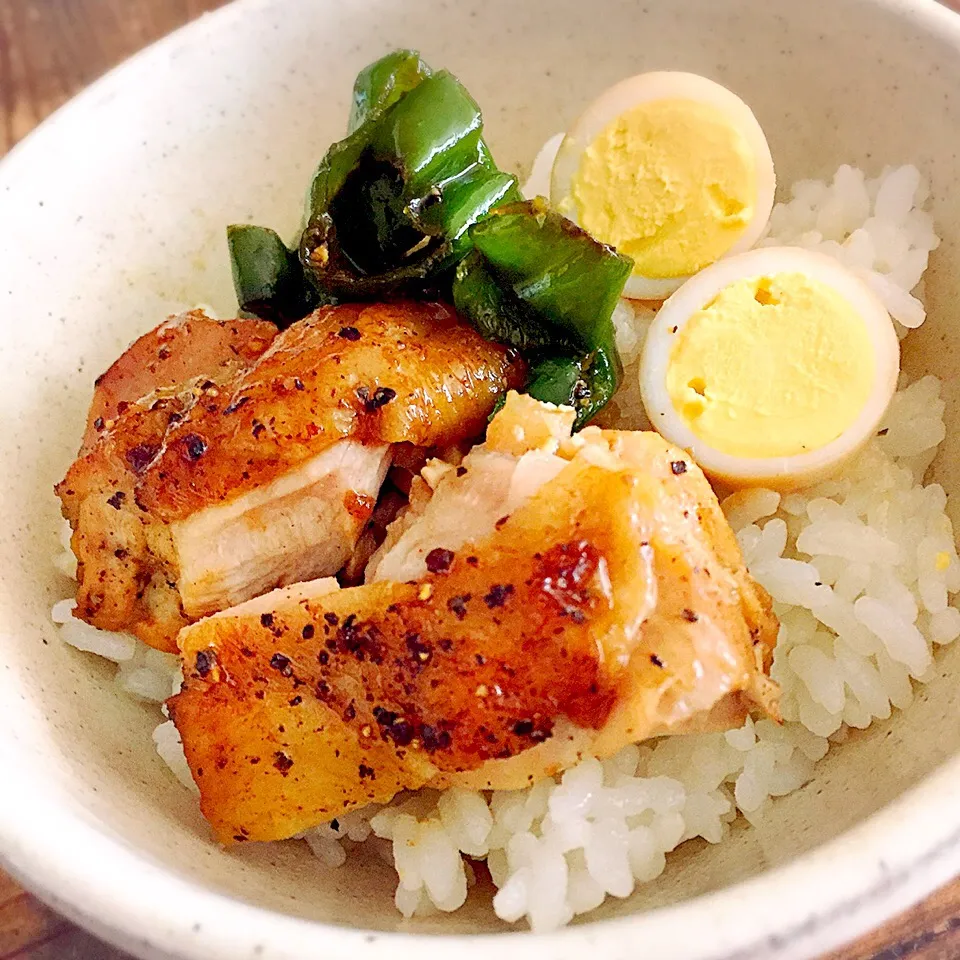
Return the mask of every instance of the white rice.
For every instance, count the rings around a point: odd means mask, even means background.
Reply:
[[[152,735],[152,739],[157,752],[179,781],[192,792],[199,795],[199,790],[194,781],[185,756],[180,735],[173,721],[168,720],[155,728]]]
[[[395,903],[404,916],[459,909],[475,879],[471,860],[484,859],[497,890],[493,909],[507,923],[525,919],[534,930],[551,930],[660,876],[670,851],[694,836],[719,844],[739,814],[756,823],[776,799],[812,779],[816,764],[851,726],[861,728],[911,704],[915,684],[931,678],[934,649],[960,637],[960,612],[950,601],[960,589],[960,566],[942,487],[922,481],[945,433],[939,380],[929,375],[897,392],[880,433],[840,475],[803,492],[784,495],[765,489],[737,492],[722,504],[753,575],[772,594],[781,624],[772,674],[782,688],[783,727],[764,719],[726,733],[670,738],[626,748],[608,761],[587,760],[555,779],[515,792],[423,791],[398,797],[388,806],[355,810],[302,836],[326,869],[341,866],[356,847],[371,849],[393,865],[399,875]],[[874,180],[844,165],[830,183],[806,180],[793,186],[791,201],[775,207],[766,241],[820,249],[858,271],[880,296],[903,334],[925,319],[918,286],[937,237],[923,205],[928,191],[915,167],[888,168]],[[69,616],[73,601],[62,601],[54,615],[67,642],[118,662],[118,680],[126,693],[158,700],[179,683],[174,658],[148,651],[130,637],[97,631]],[[624,385],[604,415],[605,426],[646,427],[636,367],[653,308],[623,300],[614,317],[626,372]],[[153,733],[158,751],[180,780],[192,786],[176,730],[168,721]],[[543,153],[533,175],[548,171],[553,156]],[[534,183],[527,193],[547,193],[546,185]]]
[[[899,337],[924,323],[925,315],[920,286],[930,252],[940,244],[931,215],[922,208],[929,195],[929,187],[915,166],[886,167],[877,178],[869,179],[856,167],[842,165],[830,183],[808,179],[793,184],[790,202],[776,205],[771,216],[767,237],[761,244],[795,245],[830,255],[861,276],[883,302],[896,323]]]

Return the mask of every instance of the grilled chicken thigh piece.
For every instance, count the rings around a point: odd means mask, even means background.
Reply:
[[[176,584],[176,572],[151,554],[147,537],[155,532],[134,499],[137,480],[162,447],[167,430],[205,396],[215,394],[223,384],[257,361],[278,334],[275,325],[258,320],[234,319],[220,322],[196,310],[171,318],[138,339],[97,379],[80,453],[56,489],[72,531],[71,545],[78,562],[77,616],[104,630],[133,632],[150,645],[175,652],[175,634],[186,622]]]
[[[175,650],[175,634],[184,624],[282,585],[334,573],[347,561],[373,509],[396,443],[434,449],[459,443],[480,434],[499,396],[525,376],[520,362],[500,346],[486,342],[444,305],[402,303],[325,307],[279,334],[260,355],[220,379],[203,378],[165,387],[121,408],[114,395],[100,399],[99,407],[116,413],[58,486],[79,562],[78,616],[104,629],[131,631],[160,649]],[[231,366],[229,342],[220,356],[208,350],[204,358],[216,372]],[[196,364],[184,357],[171,367],[192,374]],[[137,363],[117,362],[140,372],[136,390],[149,382]],[[184,351],[195,349],[191,337],[177,340]]]
[[[711,488],[694,462],[655,434],[586,429],[571,439],[572,413],[512,394],[489,428],[487,441],[455,467],[433,462],[413,489],[410,508],[391,530],[364,586],[341,590],[327,580],[277,591],[195,623],[179,635],[186,679],[182,692],[169,702],[207,817],[221,841],[286,838],[361,804],[387,801],[400,791],[424,786],[514,789],[555,774],[585,755],[608,756],[627,744],[657,735],[736,724],[750,708],[776,716],[777,689],[768,676],[777,626],[767,595],[750,578]]]

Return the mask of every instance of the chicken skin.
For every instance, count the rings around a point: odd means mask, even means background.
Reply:
[[[238,357],[230,337],[210,331],[205,345],[173,328],[164,365],[146,366],[140,356],[124,356],[100,382],[85,447],[57,490],[72,528],[79,583],[76,615],[103,629],[130,631],[159,649],[175,651],[177,631],[189,622],[282,585],[335,573],[347,561],[372,511],[396,444],[443,448],[479,435],[499,396],[524,378],[522,364],[504,348],[487,342],[442,304],[401,303],[323,308],[279,334],[261,321],[228,321],[232,325],[254,323],[263,348]],[[216,321],[190,315],[205,328]]]
[[[278,332],[272,324],[257,320],[217,321],[193,310],[166,321],[137,340],[97,381],[80,452],[56,490],[72,529],[71,545],[78,562],[77,616],[104,630],[133,632],[151,646],[175,651],[175,632],[189,621],[183,614],[174,571],[152,555],[147,542],[151,527],[135,500],[137,481],[161,449],[166,431],[205,396],[217,392],[223,384],[254,363],[270,345]]]
[[[711,488],[694,462],[655,434],[587,429],[571,438],[573,412],[513,394],[491,424],[486,441],[455,467],[433,461],[411,492],[411,508],[392,527],[362,586],[340,590],[333,580],[320,580],[279,590],[195,623],[179,634],[185,677],[182,693],[167,701],[200,792],[203,811],[221,841],[284,839],[359,805],[388,801],[400,791],[426,786],[516,789],[563,770],[586,755],[609,756],[626,744],[663,734],[734,725],[753,709],[777,716],[777,689],[768,676],[777,627],[767,595],[750,578]]]

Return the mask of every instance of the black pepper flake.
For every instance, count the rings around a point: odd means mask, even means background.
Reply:
[[[209,674],[216,662],[216,653],[211,649],[206,650],[201,650],[196,653],[195,664],[195,668],[200,677],[205,677]]]
[[[230,415],[236,412],[251,399],[247,396],[243,396],[234,401],[225,408],[223,412],[224,415]]]
[[[429,725],[424,725],[421,730],[420,734],[420,738],[424,748],[428,753],[432,753],[436,751],[449,748],[452,742],[452,738],[449,732]]]
[[[216,383],[210,379],[206,379],[200,386],[200,390],[207,391],[212,390],[216,388]]]
[[[528,738],[536,742],[543,742],[551,736],[550,729],[538,726],[533,720],[525,719],[515,723],[513,729],[515,735]]]
[[[294,378],[294,386],[296,390],[301,391],[305,390],[305,386],[300,378]]]
[[[270,667],[278,671],[283,676],[287,677],[291,676],[293,670],[291,662],[289,658],[281,653],[278,652],[273,654],[270,660]]]
[[[362,401],[365,412],[372,413],[394,400],[397,394],[394,389],[386,387],[378,387],[371,393],[367,387],[359,387],[356,391],[357,397]]]
[[[98,432],[104,428],[104,419],[101,417],[97,417],[94,421],[94,427]]]
[[[294,707],[299,705],[303,702],[301,695],[295,695],[289,702],[289,706]]]
[[[189,462],[194,462],[201,458],[206,451],[207,447],[206,441],[202,437],[197,434],[189,434],[181,440],[181,449],[183,458]]]
[[[426,566],[429,572],[434,574],[441,573],[448,571],[454,559],[455,555],[451,550],[437,547],[430,551],[425,558]]]
[[[126,454],[126,459],[132,471],[137,474],[143,473],[152,462],[161,448],[155,443],[138,443],[135,447],[131,447]]]
[[[688,608],[684,608],[681,613],[682,618],[686,621],[690,623],[694,623],[698,622],[698,616],[695,612]]]
[[[330,821],[330,825],[333,830],[339,832],[340,828],[339,820],[335,818]]]
[[[123,548],[117,548],[114,552],[115,557],[120,560],[126,559],[128,555],[128,551]]]
[[[285,775],[291,769],[294,764],[293,760],[281,751],[277,751],[274,755],[274,762],[273,766],[280,772]]]
[[[467,615],[467,603],[471,598],[471,594],[463,594],[450,597],[447,602],[448,609],[455,615],[457,619],[461,621],[465,619]]]
[[[357,622],[356,614],[350,614],[338,629],[334,648],[343,653],[353,654],[360,663],[367,659],[374,664],[382,663],[383,655],[382,637],[375,624]]]
[[[494,584],[483,598],[484,603],[491,609],[502,607],[505,605],[506,601],[514,592],[514,586],[511,584]]]
[[[432,649],[431,645],[423,641],[418,633],[410,633],[405,639],[406,646],[410,653],[413,660],[419,665],[424,665],[429,662],[432,655]]]
[[[343,339],[353,342],[358,341],[361,336],[360,332],[356,327],[350,326],[344,326],[338,332],[338,336]]]
[[[116,491],[106,502],[113,508],[116,510],[120,510],[122,502],[126,499],[126,494],[122,491]]]
[[[509,516],[501,516],[495,523],[495,529],[499,531],[509,520]]]
[[[318,654],[317,658],[320,665],[324,666],[328,665],[329,661],[329,654],[326,650],[321,650]]]
[[[388,733],[390,737],[398,747],[404,747],[409,745],[415,737],[415,731],[414,726],[405,720],[401,719],[393,724]]]
[[[239,834],[233,836],[233,840],[237,842],[244,842],[248,839],[247,838]]]
[[[267,628],[273,627],[274,622],[274,618],[272,613],[267,612],[262,614],[260,618],[261,625]]]
[[[466,467],[462,466],[458,466],[456,469],[456,477],[460,478],[466,475],[468,471]]]
[[[306,624],[302,630],[302,635],[303,639],[308,640],[312,639],[315,634],[315,629],[313,624]]]
[[[354,704],[352,701],[345,709],[343,713],[343,718],[345,722],[350,722],[356,718],[356,709]]]
[[[259,438],[260,436],[266,429],[265,425],[258,420],[254,420],[252,427],[252,434],[255,438]]]
[[[886,436],[889,432],[889,428],[883,428],[877,432],[877,436]]]
[[[655,654],[650,654],[650,662],[655,666],[661,668],[663,667],[663,663],[659,657]]]
[[[325,622],[331,626],[337,626],[339,623],[339,618],[337,614],[332,612],[328,612],[324,614],[324,618]]]
[[[687,464],[684,460],[671,461],[671,470],[673,474],[678,476],[684,474],[687,470]]]
[[[414,729],[412,725],[397,713],[378,706],[373,709],[373,715],[381,730],[381,734],[384,739],[390,738],[399,746],[407,746],[414,739]]]
[[[368,779],[375,779],[376,777],[375,770],[363,763],[360,763],[358,769],[358,773],[361,780]]]
[[[479,561],[478,557],[474,556],[468,556],[466,559],[467,564],[471,566],[475,567],[479,566]]]

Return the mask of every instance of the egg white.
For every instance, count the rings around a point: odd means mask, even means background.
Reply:
[[[550,193],[551,204],[576,222],[578,213],[572,199],[572,186],[584,151],[610,123],[622,114],[643,103],[665,99],[691,100],[708,105],[725,114],[745,138],[755,162],[757,188],[752,219],[725,256],[731,256],[751,248],[764,233],[773,206],[776,182],[773,161],[765,135],[752,111],[738,96],[718,83],[698,75],[681,72],[650,72],[626,79],[608,89],[585,110],[563,138],[552,169]],[[633,273],[627,281],[623,295],[636,299],[661,300],[680,287],[689,277],[646,277]]]
[[[891,318],[881,301],[863,282],[834,259],[812,251],[789,247],[766,247],[720,261],[697,274],[665,301],[647,333],[640,364],[640,388],[646,412],[655,429],[665,438],[689,452],[707,475],[735,486],[763,485],[779,489],[791,489],[813,483],[834,472],[874,435],[894,393],[899,372],[899,344]],[[723,289],[738,280],[786,273],[802,273],[834,289],[851,304],[865,325],[874,353],[874,380],[867,399],[856,419],[837,439],[817,449],[789,457],[751,458],[735,456],[715,448],[695,434],[671,402],[666,382],[672,348],[691,316],[704,307]],[[755,375],[762,378],[766,373],[759,369]]]

